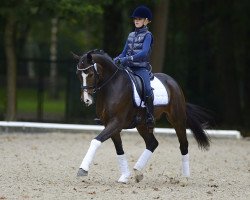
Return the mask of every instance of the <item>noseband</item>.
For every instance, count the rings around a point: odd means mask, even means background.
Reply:
[[[110,81],[113,79],[113,78],[117,73],[119,69],[117,68],[115,72],[110,77],[104,81],[103,82],[100,86],[98,86],[99,74],[97,70],[97,65],[94,61],[93,64],[87,67],[82,69],[80,67],[79,69],[79,64],[77,65],[77,69],[78,71],[82,71],[82,73],[87,70],[92,68],[94,72],[94,85],[88,86],[89,85],[85,85],[87,86],[81,85],[81,89],[84,91],[88,89],[93,89],[93,93],[95,93],[103,87]]]

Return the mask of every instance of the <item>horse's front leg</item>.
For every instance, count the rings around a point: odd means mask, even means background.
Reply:
[[[77,174],[78,178],[80,176],[87,176],[88,174],[89,169],[90,165],[92,162],[94,158],[96,151],[100,146],[101,145],[101,141],[94,139],[93,139],[90,144],[90,146],[81,164]]]
[[[122,130],[118,124],[117,124],[114,119],[113,122],[107,125],[103,131],[95,138],[91,141],[90,146],[80,166],[79,170],[77,174],[78,178],[80,176],[87,176],[91,164],[94,158],[95,154],[97,150],[101,145],[101,143],[105,141],[111,137],[114,133],[117,133],[121,131]]]
[[[122,142],[121,138],[120,133],[116,133],[118,134],[114,134],[111,138],[115,146],[116,151],[117,155],[117,158],[119,169],[121,173],[121,175],[119,179],[118,178],[118,182],[123,183],[127,183],[129,179],[130,175],[129,165],[128,164],[127,159],[124,153],[123,147],[122,146]]]

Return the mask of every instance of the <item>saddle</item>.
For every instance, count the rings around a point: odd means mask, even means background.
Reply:
[[[126,70],[130,78],[134,84],[138,94],[143,101],[144,99],[144,90],[145,90],[143,86],[143,80],[140,76],[136,74],[131,71]]]
[[[136,107],[145,107],[144,100],[144,90],[142,82],[143,81],[141,77],[138,76],[132,72],[132,73],[125,69],[125,70],[128,75],[133,86],[133,100]],[[151,87],[153,91],[154,97],[154,102],[153,102],[155,106],[163,106],[168,104],[169,102],[169,95],[166,89],[161,81],[155,76],[153,76],[153,80],[151,80]]]
[[[145,88],[143,87],[144,83],[143,85],[143,81],[142,77],[141,77],[133,72],[130,68],[126,68],[125,70],[134,84],[137,92],[142,101],[146,100],[144,99],[145,97],[144,92],[145,94]],[[154,78],[154,76],[152,72],[150,72],[150,80],[152,81]]]

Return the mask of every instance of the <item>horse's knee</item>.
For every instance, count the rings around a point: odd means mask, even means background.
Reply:
[[[151,141],[147,146],[146,144],[146,148],[152,152],[154,152],[154,150],[158,147],[159,143],[155,138],[153,141]]]

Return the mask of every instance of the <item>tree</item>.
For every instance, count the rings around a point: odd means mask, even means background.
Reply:
[[[15,120],[16,116],[16,74],[17,70],[16,67],[17,63],[16,52],[16,47],[15,43],[17,36],[17,31],[18,23],[23,20],[27,23],[30,19],[26,17],[33,12],[37,12],[31,9],[35,7],[32,7],[30,3],[24,5],[22,1],[15,2],[6,0],[1,2],[0,15],[5,19],[4,42],[4,46],[6,59],[7,69],[7,91],[6,120]]]
[[[18,25],[27,26],[42,16],[46,16],[57,17],[69,20],[76,20],[80,19],[87,13],[101,13],[100,4],[92,4],[87,0],[83,2],[80,0],[60,0],[56,1],[46,0],[39,0],[35,1],[27,0],[12,1],[6,0],[1,0],[0,15],[5,21],[4,46],[7,66],[7,91],[6,120],[15,120],[16,116],[16,78],[17,66],[16,49],[15,44],[17,40],[18,31]]]
[[[169,0],[161,0],[156,2],[155,4],[153,20],[153,28],[154,42],[152,54],[152,61],[153,71],[158,72],[162,72],[165,65],[164,65],[166,45],[167,33],[168,18],[169,4]]]
[[[49,93],[50,95],[53,99],[57,99],[59,96],[59,94],[57,86],[57,81],[58,83],[57,76],[57,63],[56,65],[57,57],[57,42],[58,24],[58,18],[54,17],[56,18],[52,18],[51,23],[51,36],[50,53],[50,62],[51,60],[50,67],[50,79],[49,84],[50,82],[50,87]]]
[[[104,5],[104,12],[103,17],[104,21],[103,30],[103,47],[104,49],[109,55],[113,57],[117,56],[120,52],[121,51],[119,48],[122,44],[122,43],[124,36],[124,32],[123,28],[119,22],[123,21],[122,20],[122,7],[121,3],[116,3],[114,4],[110,4]],[[118,47],[117,45],[118,40],[120,43]],[[109,11],[112,10],[112,12]]]
[[[15,119],[16,115],[16,64],[15,47],[13,39],[15,34],[16,18],[12,15],[11,14],[6,22],[4,34],[4,44],[7,63],[7,108],[6,112],[7,112],[6,116],[6,120],[10,121]]]

